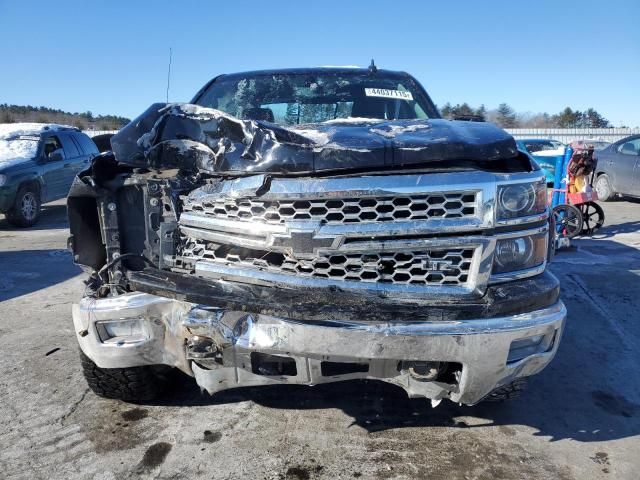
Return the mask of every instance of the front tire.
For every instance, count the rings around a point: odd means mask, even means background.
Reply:
[[[604,201],[608,201],[613,199],[614,193],[609,178],[606,174],[602,174],[596,179],[595,188],[599,200]]]
[[[13,207],[7,213],[6,217],[8,222],[18,227],[25,228],[32,226],[37,222],[40,216],[41,202],[39,189],[31,185],[24,185],[19,188],[15,198]]]
[[[107,369],[99,367],[80,350],[80,358],[84,376],[90,389],[99,396],[107,398],[122,400],[126,402],[139,403],[154,400],[163,392],[166,386],[166,378],[162,376],[151,366]]]

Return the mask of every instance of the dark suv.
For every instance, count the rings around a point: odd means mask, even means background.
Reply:
[[[51,124],[22,123],[0,125],[0,213],[5,213],[9,222],[20,227],[28,227],[36,223],[39,217],[41,204],[65,197],[77,173],[86,167],[92,158],[99,153],[97,147],[89,137],[76,128]]]

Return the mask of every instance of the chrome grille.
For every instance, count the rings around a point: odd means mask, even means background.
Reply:
[[[418,195],[359,198],[286,200],[267,201],[252,199],[231,199],[227,198],[199,199],[187,198],[184,204],[184,211],[200,212],[218,218],[249,221],[257,221],[275,224],[279,224],[294,220],[312,220],[327,224],[336,224],[370,222],[380,222],[404,220],[424,220],[434,218],[455,218],[474,217],[477,212],[476,194],[472,192],[448,192]]]
[[[298,259],[286,253],[228,247],[191,241],[185,246],[182,256],[182,261],[188,264],[200,260],[264,271],[315,278],[388,284],[439,285],[462,285],[468,282],[474,253],[474,248],[437,249],[412,251],[361,253],[340,253],[321,255],[311,259]]]

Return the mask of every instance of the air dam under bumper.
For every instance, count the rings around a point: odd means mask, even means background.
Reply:
[[[359,378],[378,379],[403,387],[411,397],[425,397],[436,401],[443,398],[469,405],[476,403],[497,387],[540,371],[552,360],[558,348],[566,316],[566,309],[561,301],[550,307],[523,314],[496,318],[441,322],[395,322],[377,323],[322,321],[309,322],[207,307],[144,293],[132,293],[98,300],[85,298],[73,307],[73,319],[79,343],[84,353],[103,369],[162,364],[176,367],[194,377],[199,385],[210,393],[236,387],[284,383],[310,385]],[[444,368],[442,377],[419,376],[416,362],[438,362]]]

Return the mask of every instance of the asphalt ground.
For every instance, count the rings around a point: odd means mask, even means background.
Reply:
[[[89,391],[82,376],[70,313],[72,303],[82,296],[84,275],[66,251],[67,226],[63,201],[45,206],[40,224],[28,229],[15,229],[0,217],[0,479],[105,479],[140,478],[175,479],[319,479],[382,478],[405,479],[637,479],[640,475],[640,250],[640,202],[618,201],[605,204],[606,225],[595,237],[575,240],[572,248],[559,253],[550,268],[561,280],[563,296],[569,312],[566,330],[557,357],[547,369],[531,379],[525,395],[509,403],[463,407],[444,401],[434,410],[426,400],[408,398],[402,389],[377,381],[355,381],[310,387],[282,386],[236,389],[211,396],[204,394],[188,379],[177,383],[168,396],[156,404],[136,405],[99,398]]]

